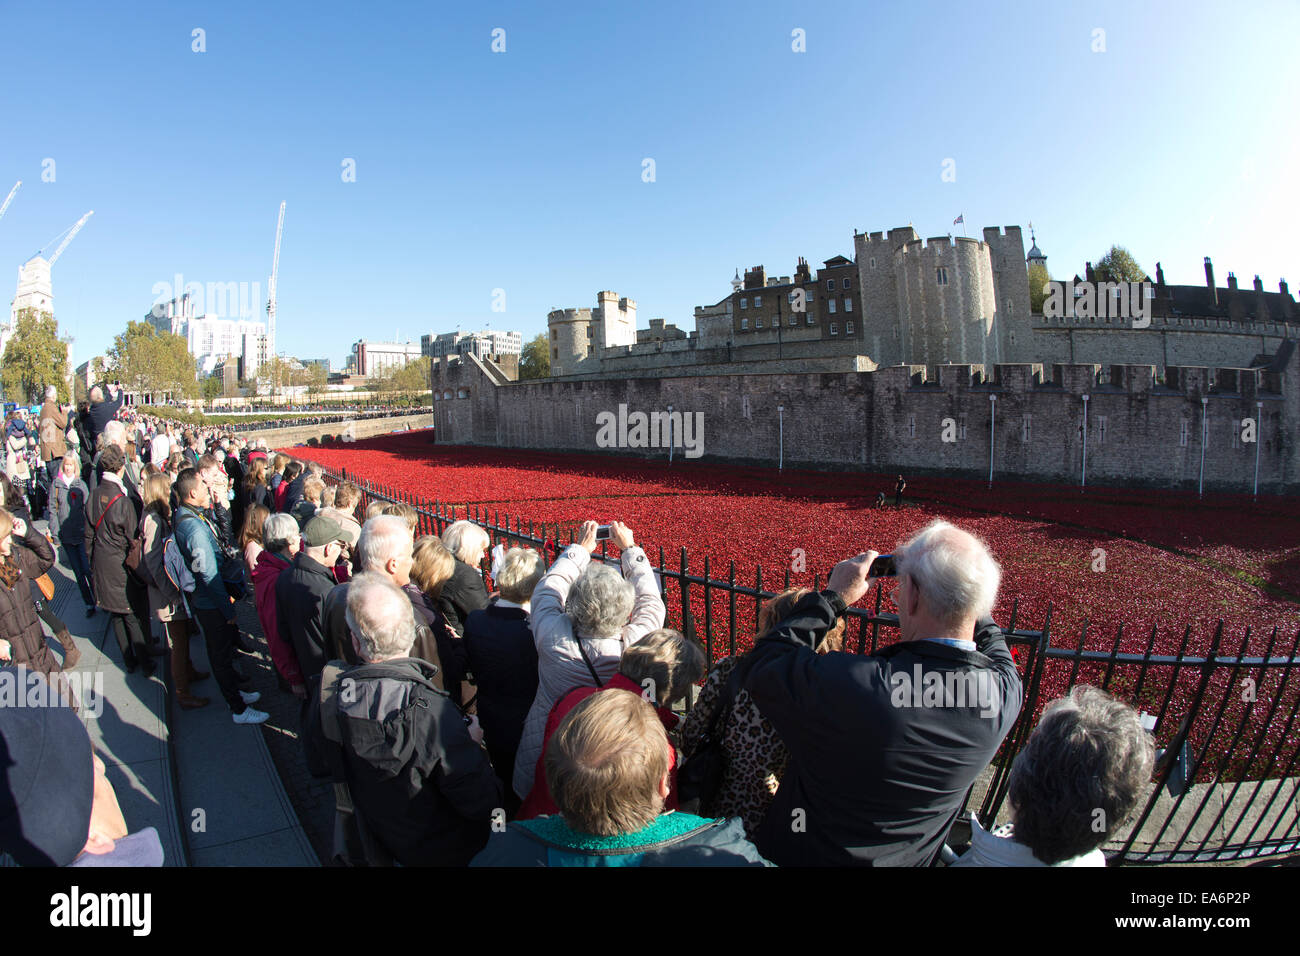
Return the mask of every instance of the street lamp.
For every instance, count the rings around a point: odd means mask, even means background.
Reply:
[[[1259,448],[1262,436],[1262,401],[1256,401],[1257,410],[1255,434],[1256,453],[1255,460],[1255,468],[1253,500],[1257,502],[1258,490],[1259,464]]]
[[[996,402],[997,394],[990,393],[989,397],[991,414],[990,421],[990,449],[988,486],[991,490],[992,483],[994,458],[994,442],[995,430],[994,432]]]
[[[1081,396],[1083,404],[1083,422],[1082,435],[1083,439],[1082,450],[1082,460],[1081,487],[1086,487],[1086,463],[1088,408],[1089,394],[1084,394]]]
[[[1203,497],[1203,486],[1205,459],[1205,449],[1208,437],[1207,414],[1208,397],[1203,396],[1201,400],[1203,412],[1202,421],[1201,452],[1200,475],[1198,481],[1198,497]]]
[[[783,415],[784,405],[778,405],[779,423],[779,459],[778,470],[783,472]]]
[[[671,417],[673,410],[673,405],[667,405],[668,417],[669,439],[669,463],[672,463],[675,440],[673,433],[673,421]]]

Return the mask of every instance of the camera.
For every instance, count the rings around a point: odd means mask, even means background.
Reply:
[[[597,541],[610,539],[611,525],[601,525],[596,530],[595,538]]]
[[[897,575],[895,560],[893,554],[886,554],[884,555],[878,555],[873,561],[868,572],[868,577],[874,578],[881,577],[893,577]]]

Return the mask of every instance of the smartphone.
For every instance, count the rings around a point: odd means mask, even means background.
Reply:
[[[602,525],[597,528],[595,538],[597,541],[602,540],[608,540],[610,537],[611,526],[607,525]]]
[[[874,560],[868,572],[868,577],[874,578],[881,577],[893,577],[897,575],[895,560],[893,554],[886,554],[884,555],[879,555]]]

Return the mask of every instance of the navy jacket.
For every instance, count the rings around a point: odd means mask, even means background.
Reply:
[[[494,764],[505,780],[512,780],[515,755],[518,749],[524,724],[538,687],[538,657],[527,614],[523,609],[502,607],[493,602],[486,608],[471,612],[466,620],[463,642],[466,651],[468,668],[477,686],[477,712],[484,731],[485,742]]]
[[[756,642],[746,686],[758,707],[780,735],[791,754],[787,771],[754,840],[761,853],[778,865],[930,865],[937,856],[970,786],[990,761],[1017,718],[1022,700],[1021,680],[998,626],[990,619],[979,622],[974,635],[978,650],[970,651],[931,641],[900,642],[869,656],[840,653],[817,655],[814,649],[835,621],[834,609],[823,593],[805,596],[774,632]]]

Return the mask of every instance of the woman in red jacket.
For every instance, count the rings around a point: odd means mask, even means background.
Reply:
[[[567,714],[590,695],[609,689],[628,690],[652,702],[671,742],[680,719],[670,708],[685,697],[691,685],[702,678],[706,669],[706,658],[700,647],[674,629],[662,628],[649,634],[626,649],[620,660],[619,672],[602,687],[579,687],[565,694],[552,708],[545,727],[542,752],[538,759],[534,785],[514,819],[524,820],[559,812],[547,785],[544,763],[547,744]],[[675,745],[669,761],[670,791],[664,806],[665,811],[676,810],[678,806],[676,781],[677,755]]]
[[[294,648],[284,642],[279,633],[275,586],[281,572],[288,567],[301,546],[300,532],[296,521],[288,514],[275,514],[266,518],[263,527],[263,550],[258,554],[257,563],[252,573],[256,609],[276,669],[280,677],[292,692],[301,699],[306,697],[305,681]]]

